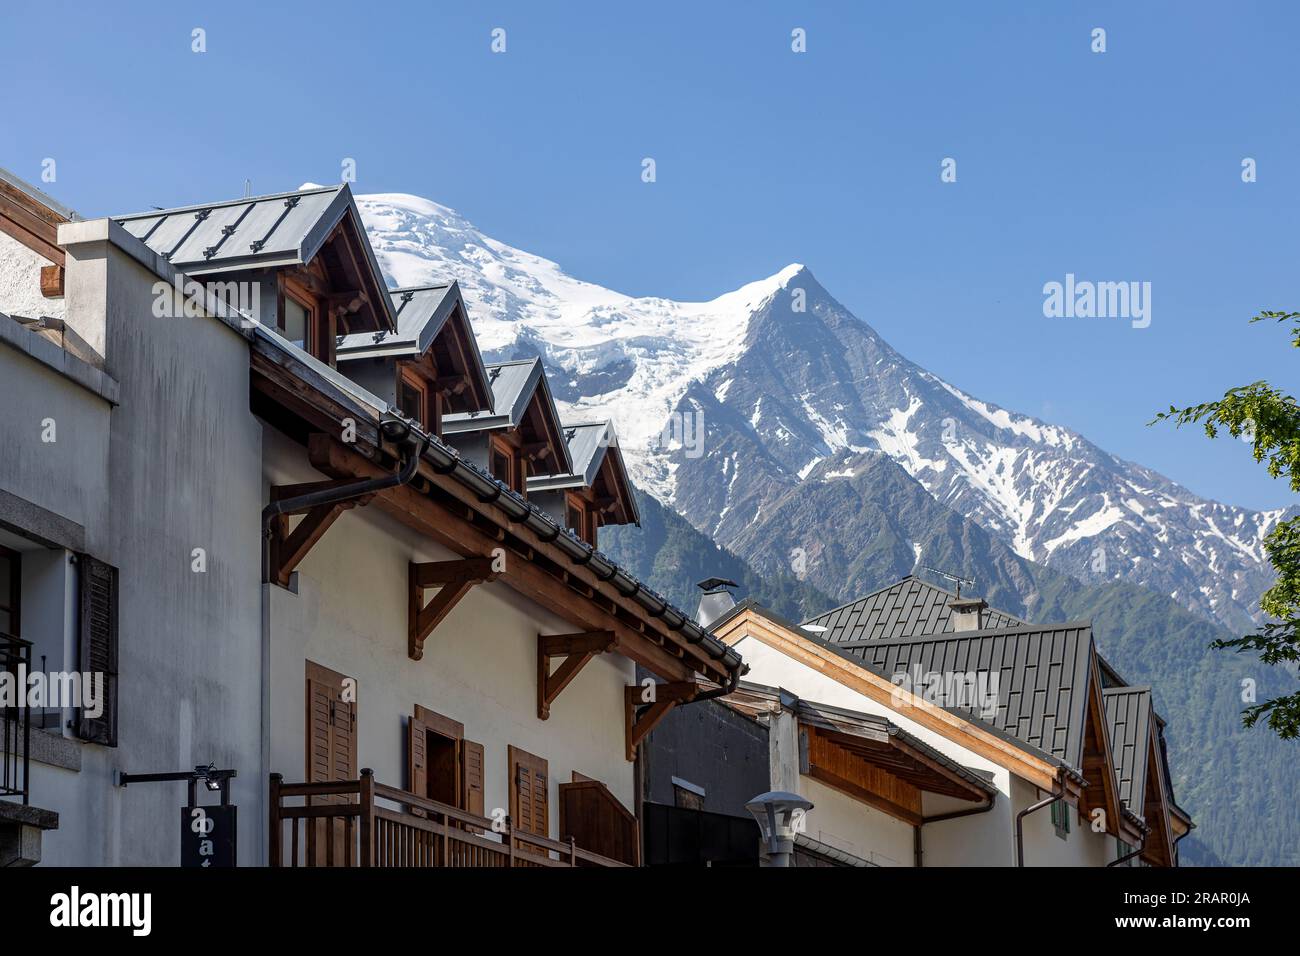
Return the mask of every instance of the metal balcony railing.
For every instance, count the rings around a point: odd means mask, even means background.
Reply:
[[[0,672],[9,673],[16,699],[12,702],[0,701],[0,797],[21,797],[23,805],[28,803],[31,714],[26,697],[27,687],[26,678],[30,671],[31,659],[31,643],[16,636],[0,632]]]

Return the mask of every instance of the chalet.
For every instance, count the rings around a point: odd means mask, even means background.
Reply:
[[[559,417],[539,358],[487,365],[486,374],[492,390],[492,410],[487,412],[473,411],[449,415],[443,421],[444,436],[464,458],[487,472],[516,494],[527,496],[527,480],[530,475],[570,471],[571,464]]]
[[[564,425],[563,430],[571,466],[566,472],[528,477],[527,495],[555,519],[593,547],[597,547],[598,530],[601,526],[634,524],[640,527],[640,517],[612,421]]]
[[[725,609],[716,608],[717,588],[701,605],[714,607],[709,631],[743,652],[758,690],[748,682],[704,714],[674,713],[652,734],[644,752],[647,858],[658,863],[664,827],[686,828],[682,807],[738,820],[744,809],[713,768],[762,751],[762,741],[722,710],[737,708],[765,724],[771,787],[799,793],[813,802],[802,836],[858,861],[894,865],[1177,865],[1176,840],[1191,828],[1191,819],[1175,805],[1159,722],[1150,715],[1150,690],[1126,686],[1096,652],[1089,624],[1034,625],[911,577],[798,625],[749,600]],[[873,728],[876,740],[914,742],[911,757],[931,774],[950,769],[946,783],[903,773],[895,753],[884,760],[862,744],[863,728]],[[716,738],[703,747],[691,742],[696,723],[714,722]],[[992,699],[950,693],[992,685]],[[804,853],[803,865],[827,865],[828,855]],[[695,827],[718,826],[717,819],[700,819]],[[959,778],[976,787],[962,793]]]
[[[434,435],[442,437],[442,418],[447,414],[492,412],[493,395],[458,285],[454,283],[392,290],[389,294],[397,323],[396,331],[357,332],[341,337],[336,350],[338,365],[348,377]]]
[[[194,779],[226,779],[239,812],[238,862],[280,865],[548,866],[636,864],[641,853],[634,759],[648,728],[665,714],[735,688],[744,669],[740,656],[527,496],[529,477],[593,475],[563,488],[600,508],[624,496],[598,523],[635,514],[614,458],[574,463],[539,361],[484,366],[456,286],[387,290],[346,185],[86,221],[46,211],[2,264],[15,287],[61,293],[61,318],[0,319],[0,392],[6,404],[2,437],[17,452],[0,462],[0,527],[7,580],[20,582],[2,606],[24,660],[45,654],[47,669],[90,670],[109,679],[110,703],[97,724],[74,712],[24,722],[32,743],[5,749],[5,764],[30,767],[0,803],[15,806],[18,846],[42,829],[41,859],[58,864],[176,864],[180,828],[157,824],[182,812],[184,785],[128,783],[120,774],[190,771]],[[157,313],[158,295],[199,281],[202,315]],[[43,420],[55,420],[58,441],[41,441]],[[57,288],[40,270],[61,266]]]

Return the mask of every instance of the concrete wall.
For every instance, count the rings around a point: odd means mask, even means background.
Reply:
[[[0,313],[33,317],[49,316],[62,319],[64,312],[63,300],[45,298],[40,291],[40,268],[53,264],[7,234],[0,231]]]
[[[406,787],[406,720],[417,703],[464,724],[466,737],[485,745],[485,809],[508,808],[507,746],[514,745],[549,761],[551,835],[558,837],[558,784],[570,782],[574,771],[601,780],[630,811],[635,804],[633,765],[624,758],[623,688],[634,681],[633,663],[618,655],[603,655],[590,662],[553,704],[547,722],[536,716],[537,634],[581,630],[521,597],[503,582],[476,586],[427,639],[422,661],[410,660],[407,653],[408,561],[448,560],[456,557],[372,507],[345,512],[298,567],[297,594],[279,587],[271,589],[271,679],[272,769],[292,782],[305,779],[305,665],[308,659],[357,680],[359,767],[373,768],[380,783]],[[265,438],[268,484],[319,479],[305,463],[305,451],[268,427]]]
[[[756,796],[772,789],[769,774],[768,731],[764,726],[717,701],[707,701],[673,708],[660,724],[652,731],[640,748],[645,800],[671,806],[676,802],[672,778],[677,777],[705,790],[702,810],[749,818],[745,805]]]
[[[33,775],[32,802],[60,812],[60,828],[45,837],[45,861],[53,864],[174,865],[179,862],[180,810],[186,796],[180,783],[115,787],[117,772],[174,771],[210,761],[239,771],[232,795],[241,812],[240,855],[246,862],[257,858],[257,822],[265,816],[259,757],[259,539],[261,430],[248,409],[248,344],[238,333],[213,318],[154,319],[152,286],[159,278],[106,238],[110,229],[103,221],[76,224],[68,248],[66,321],[106,359],[106,371],[121,384],[119,408],[69,416],[70,428],[60,426],[58,447],[40,451],[50,460],[36,471],[32,455],[3,456],[1,483],[28,489],[38,503],[85,525],[87,552],[120,568],[119,747],[83,744],[80,772],[41,766]],[[47,380],[28,396],[19,420],[27,449],[28,419],[53,403],[86,403]],[[195,548],[205,551],[206,572],[191,570]]]
[[[110,403],[18,350],[0,343],[0,448],[0,489],[87,528],[93,540],[102,541],[107,530]],[[34,333],[14,327],[20,336],[36,338]]]

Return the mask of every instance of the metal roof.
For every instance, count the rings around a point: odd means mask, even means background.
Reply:
[[[492,389],[494,411],[449,414],[443,417],[443,432],[449,435],[483,430],[518,427],[534,391],[539,387],[547,388],[540,358],[490,364],[485,366]],[[548,388],[546,398],[550,400]]]
[[[528,477],[527,486],[529,492],[589,487],[594,484],[607,454],[612,453],[619,457],[619,471],[624,483],[628,507],[634,522],[640,524],[639,510],[632,490],[626,478],[626,469],[622,466],[621,453],[618,449],[618,438],[612,421],[604,421],[562,425],[571,465],[567,472],[552,475]]]
[[[387,287],[347,183],[336,186],[316,187],[297,191],[111,217],[127,231],[184,274],[195,275],[222,273],[254,268],[291,266],[311,262],[339,223],[350,215],[360,239],[359,243],[374,284],[381,290]],[[378,319],[395,327],[394,310],[388,301],[373,305]]]
[[[931,674],[998,673],[995,714],[985,718],[974,700],[939,700],[940,706],[1029,745],[1076,769],[1081,768],[1092,643],[1091,624],[1083,622],[1052,626],[985,630],[915,638],[866,641],[850,646],[827,645],[891,680],[902,674],[921,675],[926,681]]]
[[[335,352],[340,361],[379,357],[423,354],[433,342],[461,300],[458,284],[454,282],[444,284],[389,290],[390,299],[397,318],[397,331],[364,332],[345,335],[338,344]]]
[[[752,610],[779,625],[897,684],[905,673],[915,686],[918,676],[927,684],[930,675],[997,674],[995,714],[984,718],[976,701],[936,699],[935,704],[1009,741],[1073,770],[1081,771],[1093,642],[1090,622],[1078,622],[1048,626],[1031,625],[904,638],[834,642],[793,623],[747,598],[710,625],[710,632],[745,610]]]
[[[1105,688],[1103,695],[1120,797],[1123,804],[1140,817],[1144,817],[1145,787],[1150,735],[1150,721],[1152,713],[1150,688],[1140,687]]]
[[[827,628],[826,632],[818,632],[822,640],[837,643],[852,641],[903,638],[952,632],[951,609],[948,603],[958,598],[957,594],[910,575],[901,580],[847,604],[811,618],[803,623]],[[986,629],[998,629],[1025,625],[1024,621],[1000,610],[989,608],[984,613]]]

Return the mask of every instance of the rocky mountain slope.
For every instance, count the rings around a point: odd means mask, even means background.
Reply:
[[[574,417],[612,416],[637,484],[727,549],[749,558],[756,543],[784,540],[798,527],[806,540],[788,542],[787,569],[830,546],[823,527],[772,522],[789,495],[821,502],[822,517],[835,521],[833,501],[854,498],[850,486],[883,454],[919,482],[935,501],[970,519],[1019,555],[1086,581],[1122,581],[1144,586],[1234,630],[1248,625],[1270,577],[1260,542],[1284,511],[1253,511],[1204,499],[1149,469],[1111,455],[1076,433],[971,397],[900,355],[821,287],[808,269],[797,265],[706,303],[629,297],[567,276],[558,265],[485,236],[452,210],[418,197],[394,194],[359,197],[359,204],[380,260],[393,282],[404,285],[456,278],[467,298],[483,352],[498,359],[541,354],[551,371],[561,409]],[[911,542],[917,561],[928,562],[921,540]]]

